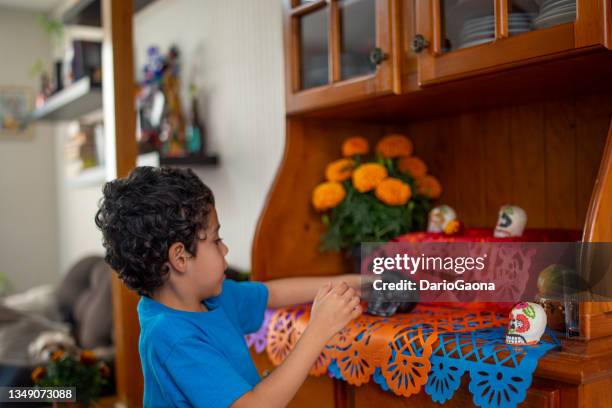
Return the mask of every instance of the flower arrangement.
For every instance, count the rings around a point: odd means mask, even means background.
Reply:
[[[76,396],[79,403],[86,407],[91,405],[100,394],[102,388],[107,382],[110,375],[110,370],[108,366],[97,359],[95,353],[89,350],[84,350],[77,355],[60,350],[52,353],[49,363],[45,367],[39,366],[33,370],[31,377],[35,384],[40,387],[76,387]]]
[[[439,198],[442,188],[437,179],[427,173],[427,166],[420,158],[413,156],[413,145],[410,139],[401,134],[391,134],[381,139],[375,147],[375,154],[373,158],[365,160],[371,148],[363,137],[351,137],[342,143],[342,158],[328,164],[325,170],[326,181],[316,186],[312,194],[312,203],[315,209],[323,214],[322,220],[328,229],[322,237],[321,249],[326,250],[338,250],[359,245],[363,242],[384,242],[407,232],[426,229],[427,215],[432,200]]]

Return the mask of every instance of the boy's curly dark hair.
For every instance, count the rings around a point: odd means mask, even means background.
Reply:
[[[182,242],[190,254],[195,255],[200,231],[206,229],[210,211],[214,206],[214,197],[212,191],[189,169],[137,167],[124,179],[119,179],[106,183],[95,219],[96,226],[103,232],[103,244],[106,250],[105,260],[117,272],[120,279],[131,289],[142,295],[150,296],[155,289],[163,285],[168,277],[168,252],[171,245],[176,242]]]

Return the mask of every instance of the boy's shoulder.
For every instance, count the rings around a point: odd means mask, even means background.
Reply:
[[[173,313],[162,308],[164,306],[146,297],[142,297],[138,305],[138,312],[140,323],[140,344],[141,348],[155,349],[158,354],[169,354],[175,345],[182,340],[193,337],[196,329],[193,322],[177,313]]]

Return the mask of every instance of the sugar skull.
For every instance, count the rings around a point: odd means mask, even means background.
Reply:
[[[431,233],[439,233],[443,232],[448,222],[457,218],[456,213],[453,208],[447,205],[441,205],[432,209],[429,214],[429,219],[427,231]]]
[[[512,237],[517,237],[522,235],[526,225],[527,219],[526,212],[518,206],[506,205],[501,207],[499,212],[497,224],[494,232],[494,236],[499,238]]]
[[[537,344],[544,333],[547,323],[547,318],[545,310],[539,304],[528,302],[524,302],[516,305],[511,311],[509,317],[508,331],[506,337],[506,343],[513,345],[533,345]]]

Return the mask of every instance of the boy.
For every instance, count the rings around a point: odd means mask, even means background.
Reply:
[[[228,249],[219,236],[220,227],[212,193],[192,171],[164,168],[138,167],[126,178],[107,183],[95,221],[102,232],[107,261],[126,285],[142,295],[138,308],[141,329],[139,347],[145,383],[144,407],[172,407],[195,406],[218,407],[285,407],[295,394],[328,340],[361,313],[358,294],[359,275],[333,277],[280,279],[263,283],[256,282],[238,283],[224,279]],[[261,381],[247,349],[243,335],[256,331],[261,326],[265,309],[313,301],[311,319],[294,350],[281,365]]]

